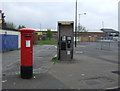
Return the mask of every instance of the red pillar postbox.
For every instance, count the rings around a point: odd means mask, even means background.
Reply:
[[[26,79],[32,78],[33,74],[33,33],[35,30],[25,28],[23,29],[19,29],[19,30],[21,33],[21,78]]]

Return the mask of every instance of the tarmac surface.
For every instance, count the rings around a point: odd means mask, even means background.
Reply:
[[[74,47],[74,58],[71,62],[67,60],[62,62],[60,61],[54,64],[49,60],[57,54],[57,52],[56,45],[35,45],[34,48],[34,66],[33,64],[34,71],[34,75],[32,79],[21,79],[20,76],[20,50],[17,50],[10,52],[3,53],[2,58],[2,76],[3,74],[2,81],[2,89],[107,89],[118,88],[118,78],[119,74],[118,67],[118,46],[117,42],[107,43],[108,42],[102,43],[104,42],[86,42],[82,43],[79,43],[75,49]]]

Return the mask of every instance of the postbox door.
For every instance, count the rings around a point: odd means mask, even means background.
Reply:
[[[23,56],[22,57],[24,61],[21,61],[22,66],[31,66],[32,64],[32,57],[33,53],[32,46],[33,48],[32,41],[32,36],[22,36],[24,41],[23,40],[22,47],[23,45],[22,54]]]

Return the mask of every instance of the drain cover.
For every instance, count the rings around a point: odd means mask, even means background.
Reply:
[[[111,72],[119,75],[120,75],[120,71],[113,71]]]

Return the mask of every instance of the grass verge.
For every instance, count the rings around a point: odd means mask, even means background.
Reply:
[[[20,48],[16,49],[10,49],[6,51],[0,51],[0,53],[4,53],[13,51],[18,50],[20,50]]]
[[[40,44],[45,45],[43,44],[52,45],[56,45],[57,43],[57,41],[53,40],[39,40],[38,42],[38,46]]]
[[[54,64],[58,61],[57,57],[53,57],[50,61],[54,63]]]

